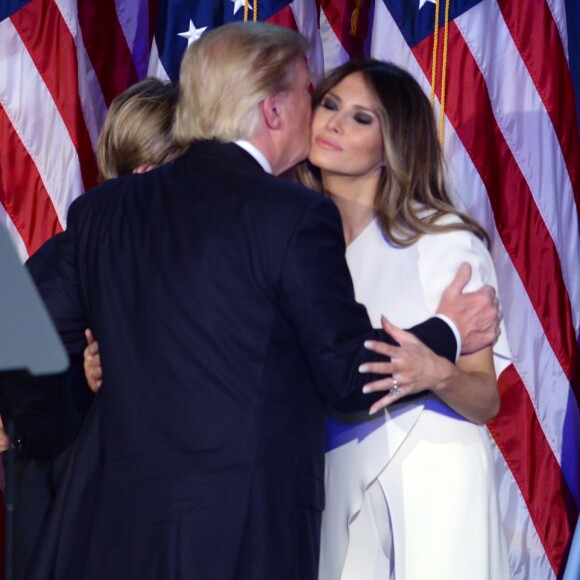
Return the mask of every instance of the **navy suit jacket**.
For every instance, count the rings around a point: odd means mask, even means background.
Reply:
[[[369,356],[362,343],[368,338],[386,339],[384,332],[372,329],[365,308],[355,302],[338,211],[329,200],[300,186],[266,174],[249,154],[234,144],[198,142],[179,160],[146,174],[127,176],[104,184],[79,198],[70,208],[67,229],[53,259],[51,272],[38,285],[70,353],[82,352],[85,327],[91,327],[100,344],[105,381],[99,394],[101,469],[92,517],[89,548],[80,578],[182,578],[313,579],[317,576],[320,517],[324,504],[323,474],[325,405],[329,403],[341,410],[365,410],[377,397],[363,396],[361,388],[369,379],[357,370]],[[433,319],[415,329],[416,334],[442,355],[454,360],[456,345],[452,332],[443,321]]]

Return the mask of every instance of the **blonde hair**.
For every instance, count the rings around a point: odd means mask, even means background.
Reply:
[[[313,100],[314,107],[319,106],[324,96],[347,76],[356,72],[361,73],[374,99],[380,122],[383,139],[385,164],[375,197],[375,210],[383,232],[388,239],[398,246],[412,245],[422,234],[447,232],[454,230],[468,230],[488,244],[489,240],[487,233],[474,219],[455,208],[446,187],[442,151],[440,146],[433,112],[428,99],[416,80],[408,73],[394,64],[368,58],[351,60],[333,71],[317,86]],[[319,170],[308,164],[304,164],[299,171],[301,182],[315,190],[322,191]],[[460,221],[440,220],[450,214],[460,217]]]
[[[296,59],[304,56],[308,47],[306,39],[294,31],[278,26],[261,22],[236,22],[219,27],[205,34],[186,50],[180,69],[180,89],[174,132],[176,141],[184,146],[197,139],[216,139],[223,142],[252,138],[257,130],[260,117],[259,105],[268,94],[290,88],[290,66]]]
[[[174,116],[178,93],[176,87],[154,78],[148,78],[133,85],[114,99],[108,111],[98,144],[97,159],[99,170],[99,177],[101,181],[127,174],[144,165],[154,167],[158,166],[177,157],[182,150],[174,141],[172,131]]]

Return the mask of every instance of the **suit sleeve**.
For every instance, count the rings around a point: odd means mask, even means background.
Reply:
[[[394,344],[393,339],[381,330],[372,329],[365,307],[355,302],[353,285],[345,258],[345,247],[339,215],[332,203],[324,198],[316,200],[302,218],[295,231],[286,254],[282,276],[282,306],[290,321],[321,395],[329,400],[339,410],[365,409],[385,394],[362,395],[362,386],[374,378],[358,372],[358,368],[364,361],[375,360],[377,356],[364,349],[363,342],[368,339],[380,340]],[[439,355],[455,361],[456,343],[453,333],[447,324],[440,319],[432,318],[410,330]]]
[[[38,290],[69,354],[81,354],[86,344],[84,332],[88,325],[80,289],[77,255],[77,241],[75,236],[77,216],[77,201],[71,206],[68,216],[68,226],[66,231],[53,238],[43,245],[39,251],[29,258],[26,264],[34,280]]]

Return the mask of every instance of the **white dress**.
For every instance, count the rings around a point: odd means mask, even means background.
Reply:
[[[326,484],[326,505],[322,522],[320,580],[499,580],[509,578],[507,548],[502,528],[494,478],[490,436],[486,428],[465,420],[430,393],[409,402],[404,400],[369,421],[368,414],[330,417],[327,426]],[[467,291],[485,284],[497,285],[493,262],[483,243],[473,235],[464,231],[422,236],[418,242],[407,248],[395,247],[384,239],[376,219],[347,247],[347,259],[354,283],[357,299],[366,306],[373,325],[379,328],[381,313],[403,328],[412,326],[433,315],[441,297],[462,262],[468,261],[474,270]],[[511,362],[505,335],[504,331],[493,350],[497,374]],[[459,219],[448,215],[445,220]]]

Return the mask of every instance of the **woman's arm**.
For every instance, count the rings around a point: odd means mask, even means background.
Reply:
[[[458,413],[474,423],[483,424],[488,422],[498,414],[500,407],[500,401],[493,363],[493,355],[491,346],[471,355],[461,356],[456,365],[452,367],[450,374],[433,386],[432,390],[441,400]]]

